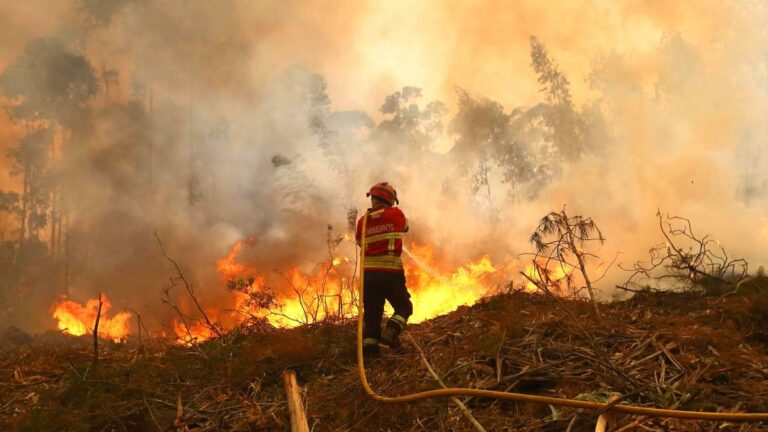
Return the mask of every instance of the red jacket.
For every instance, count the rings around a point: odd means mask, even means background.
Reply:
[[[403,272],[403,267],[401,257],[403,242],[403,234],[409,230],[407,219],[398,207],[376,206],[367,210],[368,218],[366,226],[366,235],[365,270],[380,270],[394,272]],[[360,243],[363,220],[364,216],[357,221],[356,238],[358,245]]]

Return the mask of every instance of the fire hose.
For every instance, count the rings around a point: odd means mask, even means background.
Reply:
[[[368,213],[363,219],[360,243],[360,248],[359,305],[357,340],[357,350],[358,366],[361,382],[366,393],[374,400],[385,403],[405,403],[424,399],[441,397],[462,396],[483,397],[559,406],[574,408],[595,410],[601,412],[610,411],[643,416],[716,421],[768,421],[768,413],[733,413],[692,411],[635,406],[616,403],[600,403],[580,400],[498,391],[467,388],[449,388],[425,391],[393,397],[380,395],[375,392],[368,383],[365,369],[363,351],[363,323],[364,277],[365,249],[366,245],[365,234],[367,226]]]

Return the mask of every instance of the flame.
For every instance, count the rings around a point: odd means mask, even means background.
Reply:
[[[454,310],[460,306],[473,304],[496,288],[505,278],[512,274],[509,267],[517,264],[513,263],[503,266],[495,265],[489,256],[483,256],[474,261],[445,270],[439,267],[436,263],[434,248],[430,245],[412,245],[405,257],[407,285],[414,305],[414,315],[410,318],[410,322],[420,322]],[[354,271],[354,268],[337,268],[349,262],[348,258],[341,260],[333,260],[327,274],[322,273],[314,276],[307,276],[296,268],[292,268],[287,272],[286,277],[295,295],[280,299],[280,310],[269,315],[267,320],[274,325],[282,327],[292,327],[304,323],[325,318],[331,314],[351,318],[357,314],[355,300],[357,293],[357,277],[343,277],[344,271]]]
[[[71,300],[62,300],[55,305],[53,316],[58,322],[57,327],[64,332],[77,336],[92,334],[99,308],[99,299],[90,299],[83,305]],[[125,340],[129,333],[129,321],[132,315],[128,312],[121,312],[116,314],[111,318],[107,316],[112,305],[104,294],[102,300],[102,308],[98,331],[100,337],[118,341]]]
[[[238,256],[250,242],[235,242],[226,257],[216,262],[217,271],[224,282],[249,279],[253,281],[248,289],[253,291],[263,289],[267,283],[274,289],[277,305],[267,310],[249,303],[249,291],[234,291],[234,310],[238,311],[239,323],[250,317],[265,318],[272,326],[287,328],[314,322],[333,317],[353,318],[358,314],[357,305],[358,287],[357,262],[346,256],[332,258],[308,271],[295,265],[274,273],[261,271],[254,267],[238,262]],[[428,244],[412,244],[404,254],[407,284],[414,306],[414,315],[410,318],[410,322],[420,322],[452,311],[461,306],[473,304],[510,279],[515,272],[517,261],[510,259],[503,263],[494,263],[489,255],[483,256],[468,262],[446,266],[444,257],[437,258],[438,254],[433,246]],[[188,324],[189,328],[177,320],[174,324],[174,330],[181,342],[188,343],[199,342],[215,336],[208,326],[197,320]],[[219,313],[211,309],[209,316],[218,319]]]
[[[348,278],[341,276],[344,269],[339,270],[338,267],[342,265],[341,261],[337,264],[331,263],[330,268],[321,266],[315,274],[308,276],[295,267],[288,270],[284,276],[294,296],[279,299],[279,307],[275,310],[266,313],[262,310],[261,315],[266,317],[271,324],[278,327],[293,327],[306,323],[316,322],[332,316],[351,317],[356,311],[352,291],[356,288],[351,286]]]
[[[213,338],[216,334],[211,327],[208,326],[207,323],[197,319],[186,324],[176,318],[173,323],[173,329],[179,341],[183,342],[185,344],[190,345],[196,342],[201,342]],[[206,313],[211,320],[215,323],[218,318],[218,310],[211,308],[206,310]]]
[[[473,262],[460,266],[450,273],[443,272],[430,266],[425,258],[431,257],[431,252],[421,257],[415,257],[414,262],[419,264],[409,271],[410,275],[408,284],[414,306],[414,313],[409,321],[417,323],[454,310],[460,306],[473,304],[490,292],[493,287],[489,282],[487,277],[499,271],[493,264],[489,256],[484,256]],[[415,283],[410,283],[411,279]]]
[[[550,282],[547,284],[550,291],[556,294],[562,294],[562,287],[557,283],[569,277],[575,268],[563,263],[558,263],[557,265],[551,264],[547,269]],[[528,280],[525,286],[526,291],[531,292],[536,292],[540,290],[537,284],[545,284],[547,283],[540,273],[540,269],[544,269],[547,265],[544,260],[540,260],[536,266],[533,262],[526,266],[524,272],[527,277],[534,281]]]
[[[276,285],[278,292],[284,293],[276,299],[278,304],[269,310],[261,309],[249,304],[249,292],[234,291],[234,309],[238,324],[251,317],[264,318],[273,326],[287,328],[319,321],[332,316],[348,317],[353,315],[354,297],[350,283],[351,279],[345,275],[351,271],[349,257],[334,258],[318,267],[311,274],[307,274],[296,266],[274,273],[269,273],[272,277],[271,284]],[[223,281],[228,281],[252,278],[251,290],[258,290],[265,286],[267,279],[265,273],[245,264],[237,262],[237,258],[244,246],[252,246],[252,242],[237,242],[233,245],[226,258],[217,261],[217,270]],[[200,341],[214,336],[206,325],[190,325],[190,332]],[[183,323],[175,323],[175,331],[181,340],[191,340]]]
[[[221,259],[217,261],[217,271],[225,281],[238,276],[245,272],[248,268],[243,264],[236,262],[237,257],[244,245],[250,241],[246,240],[246,242],[238,241],[232,247],[226,258]]]

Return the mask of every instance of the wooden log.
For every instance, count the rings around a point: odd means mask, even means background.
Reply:
[[[606,432],[609,420],[607,411],[599,415],[595,428],[595,432]],[[618,398],[618,396],[614,395],[609,398],[608,403],[615,402]]]
[[[286,370],[283,374],[283,378],[287,399],[289,412],[290,416],[291,432],[309,432],[309,429],[306,414],[302,400],[299,391],[299,387],[296,379],[296,375],[294,371]]]
[[[425,354],[410,333],[406,332],[407,335],[411,342],[418,352],[422,362],[429,373],[442,388],[446,389],[447,387],[428,361]],[[470,410],[456,397],[449,397],[453,403],[458,406],[461,412],[468,421],[472,424],[476,431],[481,432],[488,432],[477,420],[472,414]]]

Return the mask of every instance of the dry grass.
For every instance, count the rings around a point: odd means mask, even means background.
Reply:
[[[441,430],[467,431],[473,428],[447,398],[404,405],[382,405],[366,397],[358,381],[355,358],[355,324],[318,324],[292,330],[255,333],[239,330],[192,348],[159,344],[141,347],[104,342],[97,369],[90,368],[91,350],[88,338],[74,338],[52,333],[26,340],[5,336],[0,343],[0,429],[28,431],[141,431],[166,430],[212,431],[217,430],[262,431],[288,430],[286,405],[280,375],[284,369],[296,369],[300,384],[305,386],[309,422],[314,431]],[[604,401],[616,392],[634,404],[716,411],[759,411],[768,405],[768,345],[764,336],[765,289],[751,287],[741,293],[718,300],[690,293],[642,293],[627,301],[603,305],[603,322],[588,327],[588,336],[550,298],[518,292],[500,295],[408,329],[447,386],[471,387]],[[593,413],[505,401],[467,398],[462,399],[487,430],[593,430],[596,418]],[[377,391],[388,396],[435,388],[412,346],[401,356],[388,355],[368,365],[369,380]],[[755,431],[768,426],[759,424],[728,424],[613,415],[613,429],[636,422],[641,429],[682,431],[727,430]],[[568,301],[567,305],[576,317],[590,323],[590,304]]]

